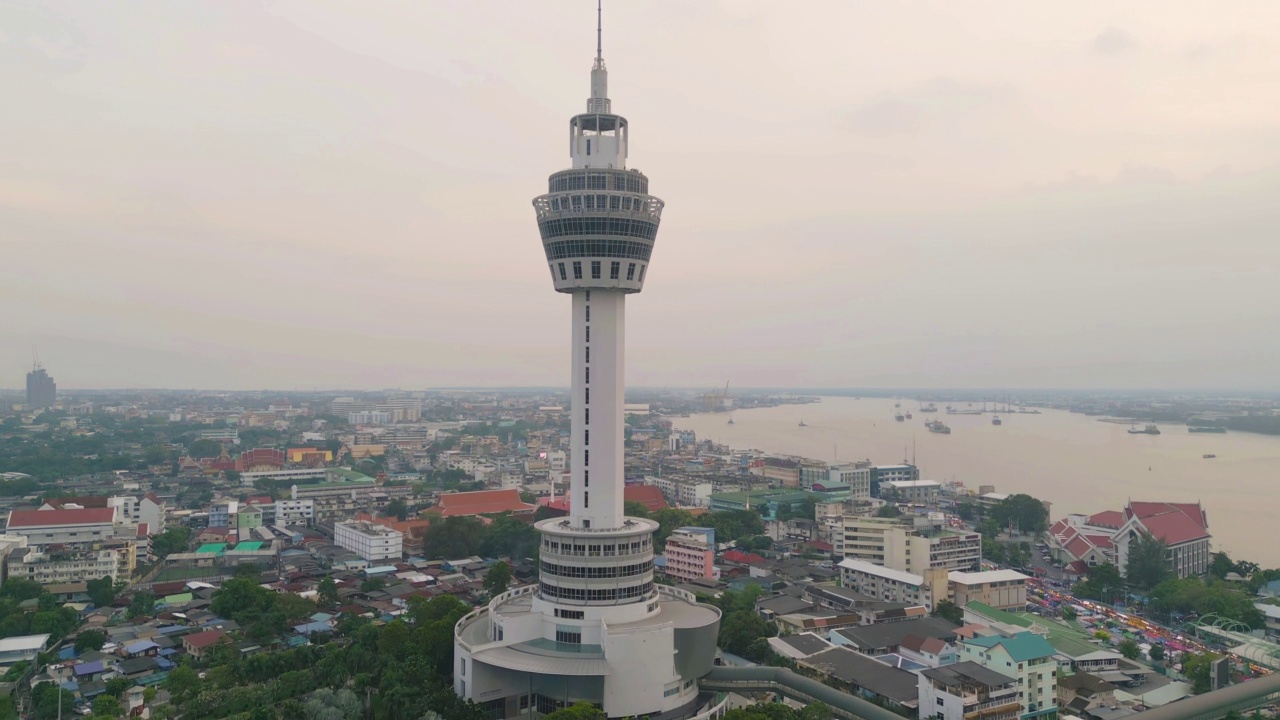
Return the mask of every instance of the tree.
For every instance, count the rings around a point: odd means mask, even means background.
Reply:
[[[407,519],[409,511],[408,506],[403,498],[395,498],[388,503],[384,511],[384,515],[389,517],[393,516],[402,522]]]
[[[1224,579],[1226,575],[1235,571],[1235,564],[1225,552],[1212,553],[1209,569],[1210,576],[1219,579]]]
[[[1063,619],[1069,622],[1074,620],[1078,617],[1076,610],[1070,606],[1064,606],[1061,611],[1061,615]]]
[[[464,558],[478,553],[485,534],[485,527],[478,518],[463,516],[452,516],[433,523],[426,529],[423,537],[424,553],[430,559]]]
[[[108,575],[101,578],[87,581],[87,593],[94,604],[99,607],[109,607],[114,600],[117,588],[113,580]]]
[[[1154,662],[1161,662],[1165,656],[1165,650],[1163,645],[1155,644],[1151,646],[1148,652],[1149,658]]]
[[[495,596],[506,591],[512,579],[512,572],[510,566],[504,561],[498,561],[489,567],[485,575],[484,582],[484,586],[491,596]]]
[[[100,696],[93,701],[92,708],[95,718],[114,718],[119,716],[121,712],[120,704],[117,698],[107,694]]]
[[[494,517],[490,524],[482,530],[479,551],[484,557],[509,557],[516,560],[537,555],[541,537],[531,524],[508,513]]]
[[[170,528],[152,539],[152,553],[159,558],[162,559],[175,552],[185,552],[188,548],[191,536],[191,529],[179,526]]]
[[[1126,574],[1128,582],[1144,590],[1150,590],[1165,580],[1170,574],[1166,543],[1151,534],[1143,532],[1130,541]]]
[[[21,578],[9,578],[0,587],[0,597],[11,598],[17,602],[40,597],[45,592],[43,586],[37,582]]]
[[[150,616],[154,613],[155,607],[155,598],[149,591],[141,590],[137,590],[131,598],[126,613],[127,617],[131,619],[138,617]]]
[[[106,694],[116,698],[120,698],[126,690],[133,686],[133,682],[127,678],[123,677],[117,677],[107,681],[105,689]]]
[[[972,500],[961,500],[956,503],[956,513],[963,521],[970,522],[980,519],[982,507]]]
[[[380,578],[368,578],[361,583],[360,590],[367,593],[382,590],[386,584],[384,580]]]
[[[1121,640],[1117,647],[1118,651],[1127,659],[1132,660],[1137,660],[1141,653],[1138,643],[1131,638],[1126,638]]]
[[[1074,588],[1074,594],[1079,597],[1106,602],[1111,602],[1124,587],[1124,582],[1117,567],[1109,563],[1104,564],[1090,568],[1086,580],[1077,584]]]
[[[1186,653],[1183,657],[1183,673],[1192,683],[1194,693],[1198,694],[1208,692],[1211,688],[1211,664],[1220,657],[1211,653]]]
[[[1004,528],[1012,526],[1022,533],[1041,534],[1047,527],[1048,511],[1043,502],[1027,494],[1014,494],[1003,500],[992,509],[992,518],[999,527]]]
[[[580,701],[574,704],[543,716],[543,720],[605,720],[605,714],[593,705],[584,701]]]
[[[940,617],[958,625],[964,624],[964,612],[962,608],[950,600],[944,599],[937,602],[931,615],[936,617]]]
[[[94,630],[90,629],[81,632],[76,638],[74,648],[77,653],[81,653],[87,650],[97,651],[101,649],[107,640],[106,634],[99,630]]]
[[[325,577],[319,582],[317,590],[317,596],[320,603],[328,607],[336,606],[339,601],[339,597],[337,585],[332,577]]]
[[[62,690],[55,683],[40,683],[31,691],[32,707],[36,720],[53,720],[59,717],[60,704],[63,711],[75,707],[76,697],[71,691]]]
[[[624,501],[624,513],[626,517],[646,518],[650,517],[649,511],[643,503],[636,501]]]
[[[834,716],[832,709],[822,702],[815,702],[805,706],[800,712],[798,716],[800,720],[833,720]]]
[[[891,503],[887,503],[876,510],[876,516],[882,518],[898,518],[901,514],[897,506]]]

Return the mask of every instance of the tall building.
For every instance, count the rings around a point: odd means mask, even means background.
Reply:
[[[56,382],[37,361],[26,377],[27,406],[31,408],[47,408],[53,406],[56,401]]]
[[[714,564],[716,545],[714,529],[701,527],[682,527],[674,530],[667,539],[664,548],[665,564],[664,571],[669,577],[684,581],[718,578],[719,574]]]
[[[549,192],[533,201],[554,288],[571,296],[572,341],[571,506],[569,516],[544,520],[535,525],[542,535],[538,585],[510,590],[461,620],[455,628],[455,692],[480,704],[496,719],[546,713],[582,700],[601,708],[609,718],[653,716],[691,718],[707,712],[712,699],[699,691],[697,680],[712,668],[720,617],[718,609],[696,602],[692,594],[653,582],[653,520],[625,517],[623,510],[624,312],[626,295],[641,291],[664,203],[648,193],[648,178],[627,166],[629,127],[626,119],[612,112],[599,40],[586,112],[570,119],[571,168],[550,175]]]

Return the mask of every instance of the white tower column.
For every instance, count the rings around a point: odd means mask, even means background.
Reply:
[[[623,520],[624,451],[625,293],[620,289],[577,290],[572,295],[572,420],[571,523],[574,528],[621,528]]]

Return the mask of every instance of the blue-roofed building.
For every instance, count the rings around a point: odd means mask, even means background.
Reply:
[[[105,663],[101,660],[92,662],[76,664],[73,668],[73,675],[78,682],[94,681],[99,679],[107,670]]]
[[[142,656],[153,656],[157,655],[160,648],[158,644],[150,640],[139,640],[124,646],[123,651],[126,657],[130,658],[134,658]]]
[[[299,635],[308,636],[318,632],[323,633],[332,632],[332,627],[326,622],[309,622],[294,626],[294,632]]]
[[[1056,693],[1058,671],[1057,652],[1045,637],[1029,632],[1021,632],[1011,635],[983,636],[962,640],[958,660],[975,662],[991,670],[1018,680],[1019,686],[1020,720],[1058,713]]]

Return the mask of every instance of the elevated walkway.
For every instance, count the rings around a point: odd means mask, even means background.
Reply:
[[[709,674],[701,679],[700,686],[705,690],[742,693],[753,692],[773,692],[802,703],[820,702],[830,707],[835,717],[847,720],[903,720],[902,716],[865,700],[845,693],[784,668],[761,666],[740,667],[716,666]]]

